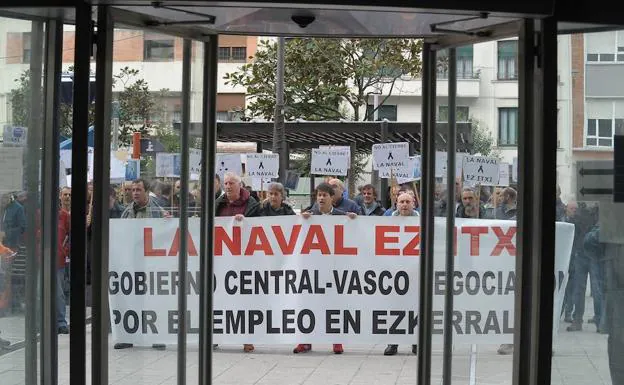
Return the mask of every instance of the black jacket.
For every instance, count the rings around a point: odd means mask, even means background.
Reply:
[[[297,215],[289,204],[283,203],[279,209],[274,209],[269,202],[264,202],[259,205],[258,216],[272,216],[293,215]]]

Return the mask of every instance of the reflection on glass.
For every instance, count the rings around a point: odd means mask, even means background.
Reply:
[[[37,336],[39,332],[41,295],[39,282],[40,240],[36,235],[41,229],[41,202],[40,189],[41,145],[43,137],[42,107],[43,103],[42,76],[43,24],[7,18],[0,18],[0,101],[5,108],[0,108],[0,125],[3,131],[3,139],[0,148],[0,374],[3,383],[17,384],[37,380],[38,368]]]

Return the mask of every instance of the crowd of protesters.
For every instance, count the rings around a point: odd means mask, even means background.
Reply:
[[[598,209],[583,202],[569,201],[563,204],[558,188],[557,203],[557,220],[575,224],[575,234],[562,315],[570,325],[567,330],[571,332],[582,330],[587,277],[590,277],[595,317],[589,321],[595,324],[598,332],[604,333],[604,274],[602,262],[604,249],[599,242]],[[370,184],[362,185],[353,200],[346,196],[344,182],[337,178],[326,177],[324,182],[318,185],[313,193],[311,205],[301,210],[301,217],[308,218],[312,215],[345,215],[353,219],[359,216],[419,216],[420,202],[417,185],[412,182],[401,185],[394,184],[389,187],[387,201],[381,202],[376,186]],[[122,219],[179,217],[180,195],[180,181],[152,180],[140,179],[109,188],[109,217]],[[215,216],[233,216],[238,220],[248,217],[298,215],[287,202],[287,190],[279,183],[270,183],[265,192],[255,192],[237,175],[227,172],[223,177],[215,176]],[[516,220],[517,212],[517,191],[512,187],[466,187],[459,180],[455,182],[456,198],[453,210],[457,218]],[[60,335],[69,333],[66,314],[69,292],[71,189],[66,187],[59,191],[57,289],[56,295],[57,330]],[[13,194],[2,203],[2,240],[0,253],[18,249],[26,227],[24,211],[19,194]],[[434,210],[436,216],[446,216],[448,204],[443,184],[437,184],[435,192]],[[202,202],[199,186],[189,186],[189,216],[199,216]],[[88,200],[87,235],[90,240],[92,189],[89,185]],[[299,344],[294,348],[293,353],[305,353],[312,349],[312,344]],[[387,345],[384,355],[397,355],[398,345]],[[513,353],[513,345],[500,345],[499,354]],[[333,344],[333,353],[340,354],[344,352],[343,344]],[[0,273],[0,292],[7,283],[6,274]],[[121,349],[131,347],[130,343],[117,343],[114,348]],[[244,344],[244,352],[254,351],[254,344]],[[90,255],[87,255],[87,273],[90,278]],[[417,346],[412,344],[412,353],[417,354]],[[165,345],[153,345],[161,350]]]

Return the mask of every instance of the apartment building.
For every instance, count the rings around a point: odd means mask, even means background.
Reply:
[[[159,100],[165,107],[165,116],[153,117],[170,121],[180,121],[181,115],[182,39],[156,33],[127,29],[116,29],[114,39],[113,74],[119,74],[121,69],[126,67],[140,71],[138,77],[145,79],[151,92],[158,92],[163,89],[167,89],[167,97]],[[29,69],[31,44],[29,24],[3,19],[0,25],[0,107],[0,125],[11,124],[10,91],[17,86],[15,81],[23,71]],[[226,73],[234,71],[255,54],[257,47],[257,37],[221,35],[219,41],[219,55],[217,109],[218,120],[229,120],[236,119],[235,111],[245,107],[245,88],[225,86],[223,78]],[[193,53],[195,60],[192,65],[191,120],[198,122],[201,118],[201,109],[193,107],[201,103],[201,58],[194,47]],[[63,36],[63,70],[67,72],[73,64],[75,31],[74,26],[66,25]],[[117,81],[113,93],[123,90],[122,81]],[[94,61],[91,70],[95,71]]]
[[[458,122],[471,120],[482,128],[490,132],[494,140],[493,148],[500,156],[503,162],[512,163],[517,154],[518,138],[518,44],[516,38],[498,41],[486,42],[458,48],[456,52],[457,62],[457,82],[456,117]],[[571,134],[572,121],[572,82],[570,65],[571,55],[571,35],[560,35],[558,39],[559,74],[558,103],[558,132],[560,137],[557,164],[560,179],[569,181],[572,170]],[[408,78],[400,78],[395,86],[391,96],[388,95],[390,87],[384,88],[376,98],[378,103],[384,102],[378,109],[378,119],[421,122],[422,91],[420,79]],[[439,121],[445,121],[448,116],[448,69],[441,65],[437,75],[437,105]],[[574,188],[570,182],[562,186],[563,194],[571,194]],[[373,108],[376,97],[371,96],[367,108]]]

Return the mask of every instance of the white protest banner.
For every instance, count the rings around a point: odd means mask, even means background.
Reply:
[[[116,151],[111,151],[110,162],[110,180],[118,182],[125,180],[127,159],[119,159],[116,155]]]
[[[498,185],[501,186],[509,186],[510,182],[510,165],[507,163],[500,163],[499,168],[499,180]]]
[[[89,182],[93,181],[94,175],[94,151],[93,147],[89,147],[88,150],[88,161],[87,168],[88,166],[87,174],[87,178],[88,182]]]
[[[513,158],[512,169],[512,179],[514,182],[518,182],[518,158],[516,157]]]
[[[312,149],[311,164],[311,175],[346,175],[349,168],[350,151],[329,149]]]
[[[190,148],[189,155],[189,171],[191,175],[197,174],[201,174],[202,161],[201,156],[201,151],[200,149]]]
[[[401,142],[397,143],[384,143],[374,144],[372,148],[373,170],[385,171],[405,169],[409,160],[409,143],[405,142]]]
[[[66,168],[64,163],[63,160],[60,160],[59,165],[59,188],[68,187],[66,173]]]
[[[0,173],[0,191],[6,192],[7,191],[18,191],[23,189],[23,169],[24,171],[23,147],[0,147]]]
[[[465,155],[463,158],[463,177],[465,185],[472,185],[479,184],[485,186],[496,186],[499,182],[499,168],[498,159],[479,156]]]
[[[241,155],[237,153],[233,154],[223,154],[217,154],[216,172],[220,177],[223,182],[223,177],[225,173],[230,172],[242,177],[242,170]]]
[[[349,159],[348,166],[350,169],[351,165],[351,147],[349,146],[342,146],[324,145],[319,145],[318,149],[327,149],[338,150],[342,150],[346,151],[349,155]]]
[[[279,178],[279,154],[248,153],[246,156],[247,157],[246,168],[246,173],[249,177],[256,178]]]
[[[408,163],[406,168],[393,171],[392,176],[389,170],[379,171],[379,178],[390,178],[392,177],[396,178],[396,183],[401,184],[416,181],[421,179],[421,159],[420,155],[409,158]]]
[[[299,215],[265,218],[248,218],[236,222],[233,217],[215,217],[213,343],[241,344],[246,343],[278,344],[311,343],[379,344],[417,344],[418,329],[420,244],[419,217],[378,217],[314,216],[306,220]],[[177,312],[179,232],[178,221],[167,219],[112,219],[110,225],[110,260],[109,287],[113,340],[147,347],[155,343],[176,344],[178,325]],[[513,342],[516,277],[516,221],[456,219],[456,239],[455,282],[451,289],[454,295],[454,342],[461,343],[497,344]],[[197,343],[199,323],[200,258],[209,258],[199,254],[200,218],[189,218],[187,287],[189,343]],[[444,218],[435,218],[433,304],[433,337],[441,342],[444,296],[447,289],[444,270],[445,224]],[[574,225],[556,222],[555,269],[556,284],[554,314],[560,315],[573,240]],[[555,333],[559,324],[557,315],[554,320]]]
[[[174,161],[175,163],[174,155],[176,154],[170,153],[156,153],[156,177],[174,177]]]

